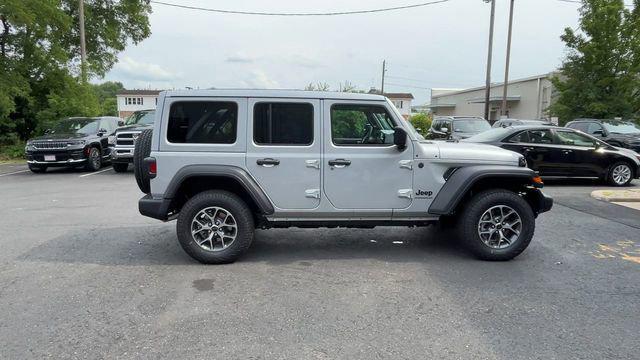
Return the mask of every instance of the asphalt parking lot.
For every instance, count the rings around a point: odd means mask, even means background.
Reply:
[[[297,359],[460,358],[505,359],[638,359],[640,323],[640,211],[594,200],[588,194],[597,187],[592,182],[550,183],[544,190],[556,198],[554,210],[541,216],[533,243],[521,256],[510,262],[494,263],[474,260],[451,240],[451,234],[430,228],[322,229],[259,230],[248,254],[234,265],[202,266],[182,252],[175,237],[175,222],[163,223],[140,216],[136,208],[140,194],[132,173],[118,174],[107,168],[98,173],[62,170],[33,175],[22,165],[4,165],[0,167],[0,359],[35,358],[136,358]]]

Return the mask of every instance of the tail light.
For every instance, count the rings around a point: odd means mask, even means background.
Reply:
[[[157,163],[155,158],[151,157],[144,158],[144,162],[150,178],[152,179],[156,177],[157,173]]]

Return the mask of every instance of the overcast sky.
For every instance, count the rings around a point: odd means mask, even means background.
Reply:
[[[481,0],[452,0],[445,3],[413,9],[371,14],[324,17],[276,17],[228,15],[174,8],[155,4],[150,18],[152,35],[140,44],[128,47],[119,57],[119,62],[104,79],[122,82],[128,88],[264,88],[302,88],[310,82],[327,82],[336,90],[343,81],[349,81],[360,88],[380,87],[382,61],[386,58],[388,67],[385,91],[412,92],[420,104],[429,100],[429,88],[460,88],[483,85],[485,74],[490,7]],[[566,50],[559,38],[565,26],[576,27],[579,5],[552,0],[516,0],[515,7],[511,70],[511,78],[520,78],[552,71],[560,65]],[[417,3],[425,0],[309,0],[305,1],[283,0],[274,1],[244,0],[225,1],[203,0],[163,0],[169,2],[202,7],[238,10],[284,12],[318,12],[368,9]],[[503,81],[509,0],[496,0],[496,30],[494,40],[493,81]]]

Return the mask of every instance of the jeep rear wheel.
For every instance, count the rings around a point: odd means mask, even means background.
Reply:
[[[148,171],[144,162],[144,159],[149,156],[151,151],[152,129],[148,129],[141,132],[136,140],[134,149],[133,164],[135,178],[140,190],[144,193],[150,193],[150,179]]]
[[[180,245],[189,255],[200,262],[207,264],[216,264],[231,263],[240,257],[249,247],[253,239],[254,229],[253,215],[243,200],[233,193],[215,190],[201,193],[190,199],[183,207],[178,217],[177,226],[177,234]]]
[[[462,240],[473,254],[481,259],[499,261],[509,260],[517,256],[527,248],[533,236],[535,228],[535,219],[532,209],[524,199],[515,193],[507,190],[489,190],[475,195],[467,204],[460,216],[460,235]]]

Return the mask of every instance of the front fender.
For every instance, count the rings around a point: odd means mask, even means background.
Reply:
[[[532,179],[537,176],[534,171],[528,168],[502,165],[475,165],[458,168],[452,173],[431,204],[427,213],[438,215],[447,215],[452,214],[460,202],[478,181],[490,178],[498,182],[502,179],[511,182],[520,182],[524,185],[532,185]],[[500,188],[500,184],[496,182],[495,187]]]

